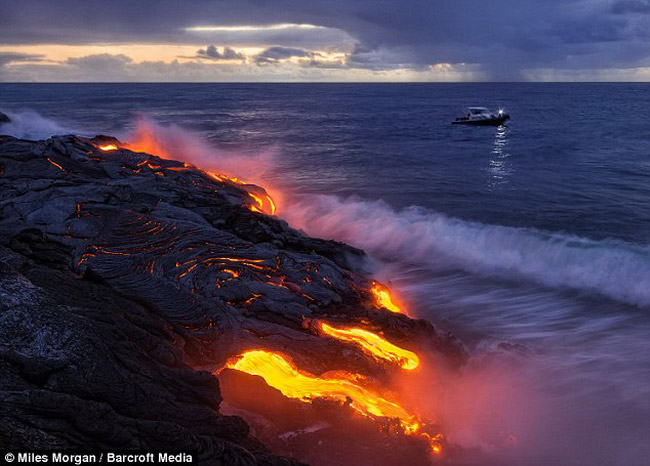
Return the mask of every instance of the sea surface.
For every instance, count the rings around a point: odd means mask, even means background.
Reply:
[[[650,120],[645,117],[650,99],[650,84],[483,84],[0,84],[0,109],[15,120],[0,131],[34,139],[57,133],[110,134],[126,137],[144,122],[162,138],[173,138],[174,147],[211,153],[218,166],[220,154],[237,154],[252,161],[237,174],[246,179],[247,170],[262,172],[263,183],[282,195],[279,215],[310,234],[344,241],[369,251],[377,277],[389,283],[410,314],[428,318],[445,331],[452,331],[466,342],[473,356],[460,376],[441,374],[429,393],[451,440],[474,452],[460,464],[643,465],[650,459]],[[505,109],[513,118],[505,127],[458,127],[449,123],[474,105]]]

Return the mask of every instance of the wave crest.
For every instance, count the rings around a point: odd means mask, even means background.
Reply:
[[[355,198],[342,199],[334,196],[318,195],[303,198],[286,209],[284,216],[289,223],[313,235],[342,241],[363,249],[379,260],[416,263],[441,268],[459,268],[469,272],[511,279],[526,279],[548,287],[576,289],[599,293],[613,299],[640,306],[650,305],[650,248],[619,241],[597,241],[562,234],[464,221],[416,207],[396,211],[382,201],[366,201]]]

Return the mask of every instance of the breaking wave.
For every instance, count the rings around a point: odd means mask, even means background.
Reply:
[[[381,201],[370,201],[352,197],[345,199],[328,195],[304,195],[283,199],[280,215],[292,225],[311,235],[342,241],[365,250],[381,261],[421,264],[440,269],[460,269],[472,273],[516,280],[524,279],[550,288],[564,288],[594,292],[619,301],[640,306],[650,305],[650,247],[613,240],[597,241],[579,237],[530,229],[515,228],[460,220],[416,206],[398,211]],[[208,169],[214,169],[264,185],[265,173],[273,168],[274,150],[255,155],[235,153],[215,148],[190,131],[175,125],[163,125],[147,117],[139,117],[131,130],[119,135],[122,140],[147,140],[152,153],[160,153]],[[46,118],[31,110],[7,113],[12,121],[0,127],[0,132],[23,138],[44,138],[56,134],[84,132]],[[292,188],[280,186],[280,193]]]
[[[68,134],[72,134],[85,135],[85,132],[65,124],[62,124],[43,116],[36,112],[31,110],[22,110],[13,112],[4,112],[9,117],[11,121],[0,126],[0,134],[5,134],[24,139],[45,139],[55,135]]]
[[[650,305],[650,247],[613,240],[597,241],[564,234],[486,224],[461,220],[418,207],[397,211],[383,201],[370,201],[352,197],[345,199],[328,195],[304,195],[283,199],[280,215],[292,225],[311,235],[342,241],[365,250],[381,261],[422,264],[439,269],[460,269],[472,273],[516,280],[524,279],[550,288],[564,288],[594,292],[619,301],[640,306]],[[239,154],[215,148],[190,131],[175,125],[163,125],[147,117],[139,117],[131,130],[118,136],[126,141],[137,139],[148,141],[152,153],[160,153],[208,169],[214,169],[264,185],[264,175],[273,167],[274,151],[268,151],[257,155]],[[58,134],[83,132],[47,118],[31,110],[7,113],[12,121],[2,126],[0,132],[23,138],[43,138]],[[280,187],[280,193],[292,187]]]
[[[450,439],[469,449],[491,450],[502,438],[492,439],[494,433],[514,431],[521,441],[520,452],[497,449],[491,462],[479,451],[464,464],[615,464],[644,464],[638,459],[647,457],[647,444],[641,436],[647,432],[647,363],[637,355],[647,354],[647,321],[639,323],[636,313],[592,314],[589,304],[571,302],[556,293],[497,292],[465,288],[466,281],[435,283],[435,276],[428,271],[462,270],[477,276],[497,277],[518,282],[523,280],[553,289],[571,289],[596,293],[622,302],[640,306],[650,305],[650,247],[615,241],[596,241],[569,235],[465,221],[417,207],[397,211],[384,202],[322,195],[291,195],[281,203],[280,217],[311,235],[339,240],[363,249],[382,262],[423,265],[426,275],[410,282],[411,294],[420,294],[423,301],[441,301],[441,289],[453,298],[470,295],[477,306],[455,299],[470,325],[498,336],[523,334],[534,349],[544,348],[544,354],[520,359],[515,352],[477,349],[466,367],[458,374],[441,373],[444,377],[413,387],[413,396],[427,401],[448,427]],[[163,151],[170,157],[256,182],[267,188],[263,174],[273,168],[271,152],[257,157],[217,149],[185,129],[141,117],[131,131],[117,136],[126,141],[148,141],[152,153]],[[42,138],[61,133],[83,134],[29,111],[9,114],[13,122],[0,127],[0,132],[26,138]],[[570,333],[556,327],[558,322],[571,328]],[[436,309],[434,317],[444,317],[444,310]],[[292,186],[276,186],[286,193]]]
[[[311,235],[342,241],[365,250],[382,261],[424,264],[437,268],[455,268],[479,274],[517,280],[524,279],[552,288],[567,288],[595,292],[616,300],[640,306],[650,305],[650,247],[631,244],[616,240],[598,241],[563,234],[485,224],[460,220],[417,207],[396,211],[382,201],[366,201],[355,198],[342,199],[334,196],[318,195],[303,198],[282,212],[283,217],[293,226],[302,229]]]

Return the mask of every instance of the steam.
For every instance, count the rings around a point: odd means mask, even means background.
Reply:
[[[543,339],[537,344],[548,352],[544,356],[523,358],[484,347],[474,352],[468,364],[459,370],[446,370],[443,363],[422,355],[424,371],[418,380],[408,376],[396,381],[416,406],[442,422],[450,442],[477,449],[475,457],[460,458],[459,464],[611,464],[617,459],[629,465],[647,456],[647,444],[638,432],[647,432],[647,393],[635,394],[646,386],[638,381],[648,374],[647,365],[631,363],[647,352],[647,329],[634,320],[622,327],[610,327],[610,320],[617,323],[622,316],[596,318],[574,303],[560,305],[564,298],[551,292],[545,301],[542,294],[505,298],[491,294],[471,295],[480,308],[472,318],[473,328],[487,329],[486,319],[492,319],[494,332],[502,335],[516,311],[533,316],[525,329],[520,318],[512,323],[514,333],[527,331]],[[291,225],[315,236],[339,240],[360,247],[382,262],[423,265],[429,270],[463,270],[473,274],[516,281],[524,280],[553,289],[571,289],[597,293],[622,302],[642,306],[650,305],[650,248],[617,241],[594,241],[574,236],[463,221],[416,207],[397,211],[383,202],[310,195],[286,199],[279,214]],[[255,156],[217,149],[187,130],[174,125],[163,125],[143,116],[135,122],[134,129],[119,138],[142,150],[267,186],[263,176],[273,168],[274,151]],[[1,126],[0,131],[20,137],[40,138],[73,131],[31,112],[9,113],[12,123]],[[582,348],[556,325],[566,322],[583,337]],[[422,284],[439,303],[440,295],[433,294],[430,275]],[[615,422],[615,428],[632,435],[611,435],[610,426]],[[573,310],[585,313],[568,320]],[[462,282],[460,293],[468,293]],[[610,447],[614,439],[621,444]]]
[[[134,120],[133,129],[125,131],[117,136],[132,150],[146,152],[164,158],[182,161],[208,171],[214,171],[232,177],[240,178],[247,182],[262,184],[266,174],[272,166],[276,150],[272,149],[254,153],[242,153],[216,148],[191,131],[174,124],[162,124],[144,114]],[[25,110],[16,112],[5,112],[11,121],[0,126],[0,133],[27,139],[46,139],[55,135],[72,134],[90,137],[96,134],[67,123],[60,123],[31,110]]]
[[[134,129],[120,137],[131,149],[150,153],[165,158],[179,160],[207,171],[215,171],[233,177],[241,178],[247,182],[262,183],[265,174],[273,164],[274,150],[268,150],[252,154],[241,154],[216,148],[203,140],[197,135],[188,130],[173,124],[164,125],[146,116],[140,116],[135,122]]]
[[[640,306],[650,305],[650,248],[617,241],[597,241],[566,235],[463,221],[419,208],[410,208],[397,212],[381,201],[365,201],[353,198],[345,199],[323,195],[306,197],[283,211],[283,216],[293,226],[305,230],[308,234],[342,241],[365,250],[378,259],[389,262],[407,262],[445,269],[461,269],[472,273],[518,280],[522,278],[550,288],[568,288],[595,292],[616,300]]]
[[[445,362],[431,355],[426,355],[421,370],[416,374],[405,374],[398,378],[399,390],[430,419],[437,419],[443,427],[446,436],[452,444],[463,446],[461,451],[457,451],[454,455],[459,464],[478,465],[530,464],[530,439],[539,434],[538,413],[545,402],[530,381],[531,362],[499,351],[486,350],[472,355],[468,363],[461,368],[447,368]]]

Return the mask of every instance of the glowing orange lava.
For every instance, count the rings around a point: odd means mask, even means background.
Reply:
[[[209,171],[206,171],[207,174],[217,180],[223,182],[229,182],[238,185],[244,189],[253,202],[254,203],[248,206],[251,211],[265,214],[274,215],[276,211],[276,206],[272,198],[261,189],[255,190],[256,186],[248,183],[238,178],[225,175]]]
[[[393,303],[389,289],[383,285],[373,280],[373,284],[370,291],[371,291],[375,298],[376,304],[377,306],[385,308],[392,312],[398,313],[402,312],[400,308],[394,303]]]
[[[359,328],[335,328],[321,321],[319,328],[326,334],[339,340],[349,342],[357,345],[361,347],[363,351],[380,360],[384,360],[399,365],[402,369],[409,370],[413,370],[417,368],[419,364],[419,359],[417,355],[410,351],[399,347],[391,343],[385,339],[369,331]]]
[[[63,171],[65,171],[63,167],[59,164],[53,161],[51,158],[47,157],[46,160],[51,164],[59,169]]]
[[[348,396],[352,401],[351,407],[365,416],[395,418],[399,419],[406,429],[411,429],[416,422],[412,415],[396,403],[387,400],[352,381],[353,377],[347,378],[320,378],[300,371],[287,359],[282,354],[261,350],[253,350],[242,354],[234,363],[229,363],[226,367],[254,375],[261,376],[267,384],[277,389],[288,397],[308,401],[318,397],[334,398],[345,402]]]
[[[349,373],[337,372],[337,378],[318,377],[299,370],[283,354],[262,350],[251,350],[242,354],[235,360],[228,363],[226,367],[249,374],[262,377],[268,385],[278,390],[286,397],[308,402],[316,398],[329,398],[338,400],[344,403],[349,402],[351,407],[364,416],[374,419],[388,418],[399,421],[404,433],[408,435],[417,435],[427,440],[432,451],[439,452],[441,448],[442,435],[431,436],[421,431],[422,425],[418,419],[397,403],[389,400],[369,389],[355,383],[357,376]]]
[[[248,207],[251,211],[270,215],[274,215],[277,209],[275,203],[271,197],[264,189],[248,183],[236,177],[232,177],[211,171],[206,171],[188,164],[183,167],[175,167],[167,168],[172,170],[195,169],[200,171],[221,182],[236,184],[241,187],[246,191],[252,202]],[[174,159],[174,156],[168,152],[162,143],[152,133],[146,132],[139,135],[137,140],[133,142],[123,144],[124,147],[130,150],[152,154],[165,159]],[[119,147],[113,144],[97,146],[100,150],[105,151],[117,150]],[[144,164],[157,171],[160,176],[164,176],[164,172],[160,170],[161,167],[153,166],[147,160]]]

